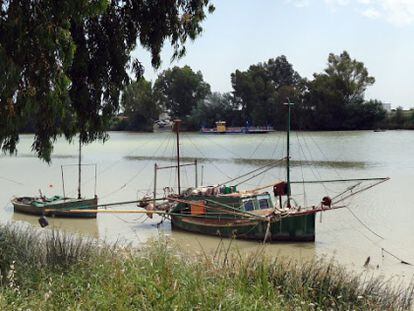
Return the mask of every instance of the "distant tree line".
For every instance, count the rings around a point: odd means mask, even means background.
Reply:
[[[380,128],[395,129],[414,129],[414,109],[407,110],[403,110],[403,108],[401,107],[397,107],[396,109],[390,112],[382,122],[379,127]]]
[[[201,72],[195,72],[188,66],[171,68],[162,72],[153,84],[143,78],[128,85],[123,92],[121,101],[122,115],[126,118],[119,118],[113,126],[114,129],[125,130],[151,130],[153,122],[157,120],[160,112],[167,112],[173,118],[181,118],[188,130],[199,130],[202,126],[213,127],[216,121],[223,120],[229,125],[238,126],[251,125],[262,126],[269,125],[279,130],[286,129],[286,101],[295,103],[292,116],[292,128],[299,130],[340,130],[373,129],[380,127],[391,128],[414,126],[413,115],[406,120],[399,110],[394,114],[388,116],[379,100],[365,100],[364,95],[367,88],[374,84],[375,80],[369,73],[363,63],[351,58],[345,50],[341,55],[329,54],[327,65],[323,72],[314,74],[312,79],[303,78],[294,69],[285,56],[280,56],[262,63],[252,65],[245,71],[237,70],[231,74],[232,92],[226,93],[211,92],[210,85],[204,80]]]

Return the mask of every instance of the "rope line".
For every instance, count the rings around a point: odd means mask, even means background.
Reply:
[[[359,223],[360,223],[368,230],[373,234],[380,238],[384,240],[384,237],[383,237],[370,228],[369,227],[369,226],[362,221],[347,205],[346,208]]]
[[[226,178],[233,178],[227,174],[222,170],[212,161],[208,160],[208,158],[194,143],[191,138],[187,135],[185,135],[186,137],[199,153],[211,164],[224,176],[226,176]]]
[[[106,198],[120,191],[125,188],[137,177],[145,170],[148,165],[150,161],[148,159],[145,163],[145,165],[135,174],[125,182],[122,186],[103,196],[102,195],[102,199],[105,198]],[[159,145],[154,153],[154,157],[156,155],[161,148],[164,143],[169,137],[167,137],[167,138],[161,141],[160,145]]]

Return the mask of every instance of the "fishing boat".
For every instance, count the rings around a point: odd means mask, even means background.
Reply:
[[[257,240],[265,242],[285,241],[298,242],[310,242],[315,240],[315,215],[321,212],[330,211],[346,207],[345,200],[388,180],[390,178],[365,178],[355,179],[294,181],[290,180],[290,117],[292,104],[288,102],[287,143],[287,153],[285,158],[270,162],[247,173],[221,184],[212,186],[197,186],[181,191],[180,180],[180,168],[188,164],[180,164],[179,141],[179,134],[180,120],[175,121],[174,128],[177,138],[177,163],[178,193],[166,195],[164,202],[158,203],[155,184],[153,203],[149,200],[140,206],[146,208],[150,216],[158,211],[162,212],[163,217],[170,218],[172,229],[222,237],[252,240]],[[319,202],[309,206],[299,206],[292,197],[291,190],[291,184],[322,183],[338,183],[340,182],[353,183],[341,192],[333,197],[324,195]],[[267,185],[254,189],[241,191],[234,185],[229,187],[229,183],[234,183],[242,178],[249,180],[274,167],[280,161],[286,162],[286,180],[279,180]],[[271,187],[271,191],[265,191]]]
[[[63,192],[63,196],[56,195],[51,197],[47,197],[40,192],[40,196],[32,196],[16,197],[11,200],[15,212],[41,216],[64,217],[89,218],[96,218],[96,213],[92,211],[97,209],[98,199],[96,194],[97,172],[97,168],[96,164],[93,164],[95,168],[95,193],[93,198],[83,198],[81,194],[81,170],[82,166],[92,164],[81,164],[81,142],[79,139],[79,146],[78,163],[73,165],[78,166],[78,194],[77,198],[71,198],[66,196],[65,189],[63,165],[61,167],[62,184]],[[86,209],[92,212],[85,212]]]
[[[15,212],[28,214],[42,216],[64,217],[87,218],[96,218],[96,213],[84,213],[83,210],[96,209],[98,201],[97,197],[86,199],[67,198],[60,196],[47,197],[41,196],[36,197],[19,197],[12,200]]]

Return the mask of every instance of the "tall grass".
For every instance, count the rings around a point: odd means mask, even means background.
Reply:
[[[190,256],[181,252],[168,240],[154,241],[141,250],[99,244],[95,241],[48,231],[40,232],[10,225],[0,227],[0,266],[1,270],[0,309],[97,310],[271,310],[349,310],[353,309],[368,310],[405,310],[410,308],[413,296],[413,286],[406,288],[392,288],[382,279],[366,279],[353,275],[331,263],[313,262],[301,264],[263,257],[260,253],[249,257],[243,257],[221,245],[213,255],[205,254]]]

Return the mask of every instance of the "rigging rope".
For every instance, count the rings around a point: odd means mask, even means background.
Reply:
[[[277,160],[273,161],[272,161],[268,163],[267,164],[255,169],[244,174],[226,181],[218,185],[220,186],[234,181],[252,174],[265,168],[269,167],[269,169],[274,167],[277,166],[278,163],[285,160],[285,158]],[[259,175],[263,173],[263,172],[259,174]],[[267,168],[266,172],[268,170]]]
[[[214,166],[219,172],[228,178],[232,178],[232,177],[228,175],[216,165],[213,161],[209,160],[207,156],[203,153],[191,139],[186,133],[185,135],[186,137],[195,148],[207,161],[208,162]]]
[[[303,205],[306,206],[307,204],[307,198],[306,194],[305,183],[302,184],[303,196]],[[296,130],[296,136],[298,143],[299,146],[303,154],[303,150],[302,147],[300,143],[298,132]],[[304,178],[303,166],[301,162],[300,163],[302,181],[306,180]]]
[[[277,140],[275,144],[274,143],[274,147],[271,155],[271,159],[273,159],[275,156],[278,145],[280,138],[279,134],[277,137]],[[267,174],[265,174],[269,171],[265,171],[261,178],[257,183],[256,186],[257,187],[262,184],[263,180]]]
[[[264,142],[267,137],[268,136],[264,136],[262,140],[257,144],[255,148],[248,158],[250,161],[252,158],[255,154],[259,148]],[[238,174],[239,176],[242,171],[244,167],[242,166],[238,172],[236,176],[237,176]]]
[[[145,163],[145,165],[135,174],[129,179],[120,187],[109,193],[101,197],[102,199],[105,198],[106,198],[120,191],[125,188],[137,177],[141,174],[148,165],[149,164],[149,160],[148,159]],[[154,157],[156,155],[164,143],[169,137],[167,137],[167,138],[161,141],[160,145],[159,145],[154,153]]]
[[[0,175],[0,179],[16,184],[20,185],[24,185],[24,184],[18,181],[10,179],[11,178],[1,177]]]
[[[277,165],[274,165],[264,169],[264,171],[260,172],[257,174],[255,174],[248,178],[244,180],[243,180],[236,184],[236,186],[240,186],[239,185],[244,183],[252,179],[254,179],[254,178],[263,174],[269,170],[276,166]]]
[[[152,139],[147,139],[138,147],[132,150],[125,155],[124,155],[119,159],[109,164],[109,165],[102,169],[98,171],[98,175],[100,176],[102,175],[123,161],[125,157],[127,157],[134,153],[141,148],[147,145],[151,140]],[[92,177],[82,182],[82,185],[85,185],[94,180],[94,177]]]
[[[384,237],[383,237],[370,228],[369,229],[368,225],[363,222],[348,206],[345,206],[346,208],[357,221],[362,224],[365,228],[378,237],[384,240]]]

